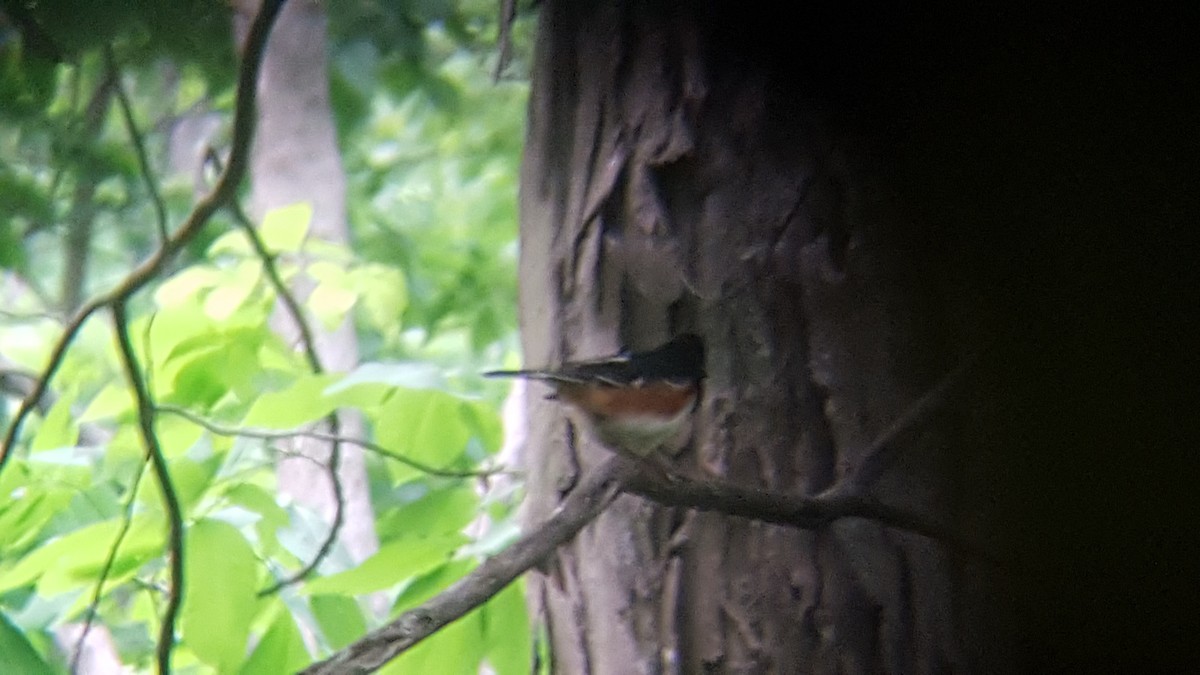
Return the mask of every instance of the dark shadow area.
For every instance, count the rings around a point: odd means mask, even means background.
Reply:
[[[1196,437],[1188,432],[1198,389],[1181,372],[1196,344],[1185,342],[1182,327],[1195,308],[1195,250],[1183,245],[1197,222],[1197,53],[1183,17],[1161,8],[1027,10],[1008,4],[927,6],[884,10],[870,3],[817,4],[782,15],[748,15],[740,9],[718,17],[725,59],[739,67],[772,69],[781,100],[825,101],[839,125],[870,140],[911,216],[910,256],[944,301],[951,333],[985,353],[983,378],[991,395],[994,455],[1001,458],[983,485],[969,486],[991,496],[1007,553],[1020,562],[1011,586],[1027,650],[1021,662],[1028,672],[1175,672],[1194,662],[1196,479]]]

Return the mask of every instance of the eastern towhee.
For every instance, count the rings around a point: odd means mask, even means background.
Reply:
[[[559,368],[486,372],[485,377],[522,377],[546,382],[555,388],[556,397],[571,405],[584,414],[596,436],[611,449],[646,458],[687,423],[699,400],[701,384],[705,376],[704,344],[699,336],[688,332],[652,350],[638,353],[623,352],[607,358],[565,363]]]

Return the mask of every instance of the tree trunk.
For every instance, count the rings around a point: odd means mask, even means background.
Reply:
[[[71,201],[71,210],[66,222],[66,231],[63,248],[63,273],[61,299],[61,310],[68,315],[76,311],[86,298],[89,265],[91,254],[94,220],[96,215],[95,196],[97,183],[101,178],[89,162],[80,170]],[[77,142],[86,147],[97,142],[103,128],[114,93],[118,75],[106,72],[103,79],[94,92],[84,112],[82,124]]]
[[[340,161],[329,100],[326,49],[326,16],[320,2],[287,2],[273,28],[264,59],[259,85],[259,119],[251,163],[254,213],[260,218],[269,209],[307,202],[314,208],[308,237],[348,245],[349,235],[345,217],[345,179]],[[339,473],[345,506],[344,523],[340,539],[355,560],[362,561],[378,549],[362,450],[355,445],[341,444]],[[298,438],[295,449],[301,456],[281,460],[278,471],[280,492],[312,508],[331,522],[336,503],[325,466],[330,460],[330,443]],[[310,317],[309,321],[318,355],[326,371],[347,371],[358,363],[357,342],[349,316],[332,332]],[[299,334],[290,316],[278,308],[274,322],[278,331],[299,349]],[[360,417],[340,413],[340,435],[361,438],[363,431]],[[292,287],[301,303],[312,290],[312,281],[300,274]],[[259,2],[245,1],[242,14],[252,18]]]
[[[988,523],[966,488],[972,432],[961,424],[970,407],[943,400],[885,456],[862,465],[871,442],[968,358],[970,347],[950,333],[937,292],[921,274],[924,251],[867,139],[843,116],[840,78],[854,73],[823,74],[805,58],[838,46],[831,37],[805,44],[821,28],[786,28],[797,49],[779,54],[779,31],[747,20],[739,10],[702,9],[689,3],[558,1],[543,5],[521,187],[521,310],[525,360],[532,366],[656,345],[676,333],[693,330],[707,339],[709,377],[690,448],[673,460],[681,471],[784,492],[814,495],[856,476],[879,500],[982,535]],[[1011,669],[1005,607],[991,605],[989,569],[928,539],[854,519],[809,532],[711,513],[691,513],[624,495],[529,583],[532,612],[548,626],[555,672],[577,674],[674,673],[866,673],[1001,672]],[[534,385],[530,392],[529,518],[540,520],[605,452]]]

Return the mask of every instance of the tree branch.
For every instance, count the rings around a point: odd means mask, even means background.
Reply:
[[[339,475],[342,442],[357,442],[340,436],[340,421],[335,411],[325,418],[330,433],[310,432],[291,433],[273,437],[278,438],[306,437],[330,442],[330,457],[325,465],[334,495],[335,506],[333,522],[315,557],[297,573],[270,586],[259,593],[260,597],[274,593],[284,587],[301,581],[308,577],[331,551],[344,522],[345,498]],[[268,250],[251,221],[236,199],[232,199],[226,206],[245,235],[263,266],[264,272],[295,325],[311,372],[321,374],[325,372],[316,347],[316,342],[299,302],[284,282],[275,263],[275,255]],[[205,159],[220,167],[220,157],[210,148]],[[189,418],[214,433],[220,433],[215,425],[209,426],[198,418]],[[259,434],[235,433],[229,434],[264,438]],[[186,411],[177,407],[174,412],[187,417]],[[410,459],[393,457],[412,466]]]
[[[372,672],[427,637],[482,604],[575,535],[603,511],[619,491],[638,495],[661,504],[716,512],[801,529],[818,529],[845,518],[862,518],[937,541],[963,555],[999,566],[997,559],[981,547],[962,538],[948,528],[864,496],[840,495],[805,497],[737,486],[721,481],[697,481],[648,469],[643,463],[615,455],[587,474],[550,519],[480,566],[444,592],[328,658],[302,671],[302,675],[328,675]]]
[[[47,363],[28,394],[18,407],[0,445],[0,472],[5,467],[12,454],[23,423],[47,389],[66,353],[84,323],[99,309],[124,301],[153,280],[190,240],[198,234],[214,213],[233,197],[247,170],[256,114],[255,101],[257,79],[268,34],[284,0],[266,0],[251,27],[247,40],[237,87],[230,160],[210,193],[198,202],[178,230],[161,243],[157,250],[108,291],[91,299],[79,308],[65,326],[62,334],[51,349]]]
[[[168,239],[167,213],[164,201],[158,189],[145,148],[144,138],[134,119],[132,108],[128,95],[121,82],[121,74],[115,59],[111,45],[106,45],[103,49],[106,67],[109,71],[127,132],[134,147],[139,164],[140,171],[155,209],[157,221],[157,229],[162,242]]]
[[[134,476],[123,511],[121,526],[108,552],[95,585],[95,590],[87,608],[85,620],[71,655],[69,671],[73,673],[79,672],[79,661],[83,653],[87,637],[93,627],[99,604],[103,596],[104,586],[115,562],[117,554],[132,524],[133,512],[139,486],[147,464],[143,462]]]
[[[975,356],[970,356],[961,363],[907,409],[872,442],[851,474],[829,490],[827,494],[859,493],[874,485],[894,463],[902,447],[898,442],[901,436],[925,422],[946,403],[950,396],[960,385],[977,360]]]
[[[560,545],[568,541],[603,511],[619,492],[621,483],[636,466],[618,457],[613,457],[589,473],[549,519],[505,550],[486,560],[459,581],[421,606],[405,612],[390,623],[340,651],[328,659],[314,664],[302,671],[304,675],[341,675],[373,672],[410,647],[487,601],[526,571],[542,561]]]
[[[160,628],[156,649],[158,671],[163,675],[170,673],[170,658],[174,644],[176,620],[184,594],[184,567],[183,513],[170,474],[166,459],[154,428],[155,409],[152,397],[142,376],[128,331],[125,303],[123,299],[114,302],[111,308],[118,348],[123,366],[136,399],[139,428],[155,477],[161,488],[165,510],[169,523],[168,546],[170,565],[170,581],[167,603]]]
[[[275,257],[267,248],[256,230],[236,199],[230,201],[228,207],[260,260],[266,275],[297,329],[311,372],[318,374],[325,373],[311,329],[300,305],[283,280],[275,263]],[[330,453],[326,467],[335,501],[333,520],[324,540],[313,559],[292,576],[278,581],[260,592],[260,596],[269,595],[288,585],[300,582],[308,577],[330,553],[339,535],[345,519],[345,496],[339,473],[342,443],[340,420],[336,410],[327,416],[326,421],[329,431],[324,440],[330,443]]]
[[[248,427],[238,427],[223,425],[200,416],[184,408],[169,404],[158,404],[158,411],[179,416],[215,434],[222,436],[252,438],[266,440],[278,440],[301,437],[328,442],[338,442],[352,444],[430,475],[448,478],[485,478],[505,472],[498,470],[471,471],[467,470],[460,471],[433,467],[395,452],[373,442],[311,430],[276,430]]]
[[[23,398],[31,394],[36,384],[37,378],[36,374],[27,371],[0,355],[0,392],[9,393]],[[78,423],[79,434],[78,443],[83,446],[97,447],[106,444],[112,437],[111,431],[99,425],[90,423]],[[34,404],[36,410],[45,415],[59,400],[58,394],[47,389]]]
[[[624,490],[664,505],[684,507],[702,511],[709,511],[807,530],[818,529],[845,518],[860,518],[925,537],[943,544],[960,554],[993,564],[999,564],[996,558],[982,547],[961,537],[951,529],[904,510],[886,505],[869,496],[850,494],[832,494],[810,497],[743,487],[717,480],[697,481],[644,470],[632,473],[623,486]]]

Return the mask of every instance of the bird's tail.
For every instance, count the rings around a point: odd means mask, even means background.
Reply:
[[[530,369],[528,370],[502,370],[488,371],[481,374],[485,377],[512,377],[548,381],[561,381],[569,379],[554,371]]]

